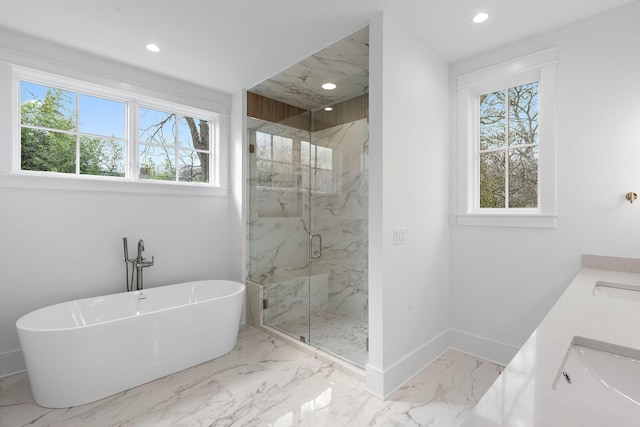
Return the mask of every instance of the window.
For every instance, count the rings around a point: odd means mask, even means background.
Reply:
[[[188,182],[209,182],[210,168],[210,138],[212,124],[210,120],[182,115],[172,112],[161,111],[144,107],[139,107],[139,179],[148,179]]]
[[[481,95],[479,102],[479,181],[479,208],[537,208],[538,204],[538,81]]]
[[[457,77],[458,120],[457,199],[457,223],[463,225],[514,226],[555,228],[555,97],[556,49],[550,49],[493,67]]]
[[[25,81],[20,81],[20,135],[21,170],[124,177],[127,141],[125,137],[126,133],[126,103]]]
[[[19,95],[19,137],[16,169],[23,173],[56,176],[97,176],[103,179],[126,181],[165,181],[194,185],[218,185],[215,150],[218,136],[218,117],[215,113],[159,100],[139,96],[64,78],[27,70],[16,72]]]

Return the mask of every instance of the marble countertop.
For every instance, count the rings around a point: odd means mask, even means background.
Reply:
[[[606,296],[596,291],[595,286],[598,281],[621,283],[640,286],[640,272],[635,268],[640,265],[640,260],[610,259],[613,263],[608,263],[606,259],[588,259],[584,256],[583,267],[551,310],[478,404],[463,425],[464,427],[527,426],[585,426],[640,426],[640,406],[632,405],[629,411],[616,410],[600,400],[556,389],[555,382],[562,374],[560,369],[575,336],[640,350],[640,301]],[[606,266],[617,268],[621,265],[632,268],[619,268],[626,271],[613,271]]]

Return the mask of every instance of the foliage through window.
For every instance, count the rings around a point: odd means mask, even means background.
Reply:
[[[58,172],[62,173],[124,177],[127,142],[125,138],[126,106],[123,102],[100,98],[77,92],[21,81],[20,85],[21,161],[21,170]]]
[[[456,193],[455,208],[457,225],[554,228],[556,224],[556,130],[557,48],[551,48],[456,76],[456,131],[457,147],[455,160],[456,168]]]
[[[538,208],[538,83],[534,82],[486,94],[480,96],[479,184],[480,188],[479,200],[480,208]]]
[[[160,111],[151,108],[139,107],[139,178],[144,179],[195,182],[209,182],[210,145],[211,123],[206,119],[190,117],[170,112]]]
[[[138,107],[134,97],[117,99],[24,80],[20,80],[20,171],[52,172],[73,175],[93,175],[134,179],[210,183],[212,166],[212,140],[216,123],[205,115],[187,114],[162,108]],[[138,123],[138,129],[130,129],[133,123]]]

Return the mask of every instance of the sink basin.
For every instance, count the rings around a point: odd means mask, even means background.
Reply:
[[[593,291],[593,295],[600,295],[612,298],[624,299],[627,300],[640,301],[640,285],[635,285],[601,281],[597,281]]]
[[[567,394],[575,398],[587,400],[606,407],[612,411],[617,410],[630,412],[640,417],[640,350],[628,348],[580,337],[574,337],[562,365],[559,370],[552,388],[557,392]]]

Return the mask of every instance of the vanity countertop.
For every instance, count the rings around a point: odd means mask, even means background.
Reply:
[[[596,290],[596,282],[621,283],[640,286],[640,274],[633,269],[629,269],[625,272],[589,267],[596,265],[583,258],[584,266],[548,314],[484,396],[463,424],[464,427],[485,427],[508,426],[528,427],[533,426],[547,427],[560,426],[565,427],[640,426],[640,405],[631,405],[632,410],[615,410],[601,400],[587,397],[555,387],[556,381],[563,381],[561,368],[575,336],[640,350],[640,301],[603,295]]]

